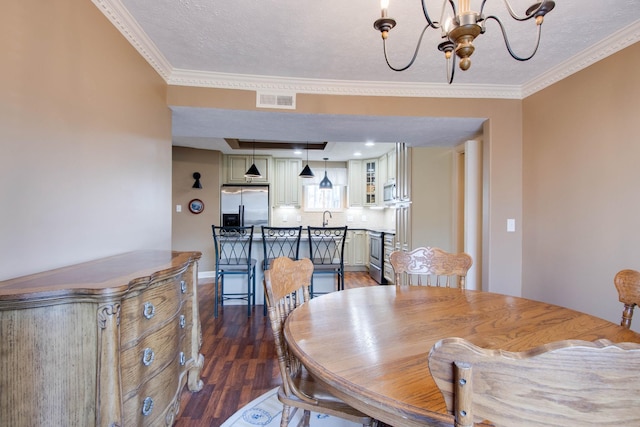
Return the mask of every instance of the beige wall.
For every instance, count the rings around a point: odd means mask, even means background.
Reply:
[[[177,250],[196,250],[202,252],[199,268],[201,272],[210,271],[215,271],[215,256],[211,225],[220,225],[220,199],[221,153],[217,151],[195,149],[180,147],[173,147],[173,173],[172,239],[172,249]],[[201,214],[194,214],[189,211],[188,204],[191,199],[199,199],[203,201],[205,208]],[[193,172],[200,172],[202,189],[193,189]],[[181,205],[182,212],[176,212],[176,205]]]
[[[638,122],[640,118],[640,42],[524,100],[524,172],[523,189],[524,197],[523,292],[525,296],[570,307],[618,322],[622,311],[613,283],[614,273],[625,268],[640,269],[640,193],[637,186],[640,182]],[[640,321],[633,329],[640,330]]]
[[[438,247],[448,251],[455,251],[454,234],[454,197],[456,193],[453,184],[454,150],[450,148],[435,147],[431,148],[412,148],[412,175],[411,179],[412,187],[412,218],[411,241],[413,247],[426,246]]]
[[[2,78],[0,82],[0,196],[2,213],[0,225],[0,279],[4,279],[140,248],[170,248],[171,142],[170,112],[166,105],[166,85],[93,4],[87,1],[58,0],[52,1],[22,0],[4,3],[0,22],[3,32],[0,42]]]

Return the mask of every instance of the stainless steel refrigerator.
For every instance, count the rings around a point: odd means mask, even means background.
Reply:
[[[269,214],[270,210],[269,199],[269,185],[221,185],[221,192],[220,202],[221,210],[221,224],[224,226],[254,226],[254,231],[258,231],[262,225],[269,226]]]

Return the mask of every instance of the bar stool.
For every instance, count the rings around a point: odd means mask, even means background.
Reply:
[[[300,243],[302,230],[302,226],[294,227],[268,227],[262,226],[262,238],[264,253],[263,269],[268,270],[274,259],[282,256],[287,257],[293,260],[298,260]]]
[[[251,309],[255,304],[255,290],[256,286],[255,269],[257,261],[251,257],[253,238],[253,226],[231,226],[223,227],[212,225],[216,259],[214,297],[214,317],[218,317],[218,302],[222,306],[225,300],[247,300],[247,315],[251,316]],[[247,275],[246,292],[237,292],[225,293],[224,286],[224,278],[228,275],[234,276]]]
[[[344,289],[344,252],[345,240],[347,232],[347,226],[341,227],[313,227],[309,226],[308,230],[310,258],[314,266],[314,270],[310,287],[311,297],[322,294],[314,291],[313,276],[331,274],[337,276],[337,283],[336,290],[340,291]]]
[[[281,257],[287,257],[293,260],[298,260],[300,243],[302,231],[302,226],[294,227],[272,227],[262,226],[262,239],[264,255],[263,266],[263,271],[269,269],[274,259]],[[266,296],[265,294],[263,314],[266,316],[267,312]]]

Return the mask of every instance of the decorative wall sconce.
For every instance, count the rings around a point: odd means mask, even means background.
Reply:
[[[192,188],[201,189],[203,188],[200,181],[201,175],[199,172],[196,172],[192,175],[195,180],[194,184],[193,184]]]

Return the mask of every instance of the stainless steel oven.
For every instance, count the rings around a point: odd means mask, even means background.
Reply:
[[[379,284],[385,284],[386,282],[383,271],[384,267],[384,233],[375,231],[369,231],[370,248],[369,271],[370,276]]]

